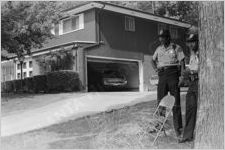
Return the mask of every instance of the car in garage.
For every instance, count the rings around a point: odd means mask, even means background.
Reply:
[[[125,89],[127,86],[128,82],[125,75],[121,72],[117,70],[104,70],[102,76],[103,76],[102,80],[102,84],[105,90],[106,89]]]

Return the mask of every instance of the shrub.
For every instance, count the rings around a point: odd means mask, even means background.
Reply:
[[[42,92],[47,92],[47,79],[46,75],[36,75],[38,76],[34,76],[33,79],[33,89],[35,93]]]
[[[21,80],[13,80],[13,87],[14,91],[12,92],[16,92],[20,91],[21,87]]]
[[[33,78],[34,77],[28,77],[30,78],[25,78],[23,81],[23,90],[26,92],[33,92],[34,91],[34,87],[33,83],[34,85]]]
[[[76,91],[80,90],[80,83],[78,73],[75,72],[70,70],[63,70],[59,71],[49,72],[47,75],[47,82],[48,90],[53,92],[66,91]]]
[[[38,93],[41,92],[46,92],[44,93],[51,92],[60,92],[77,91],[81,90],[82,86],[81,83],[79,79],[78,73],[75,72],[70,70],[65,70],[61,71],[50,72],[46,75],[39,75],[23,79],[22,82],[22,90],[21,87],[21,80],[6,81],[6,82],[1,83],[1,91],[4,92],[16,92],[21,91],[29,93],[32,92]]]
[[[13,81],[5,81],[7,82],[2,82],[1,85],[1,91],[4,92],[10,92],[14,91]]]

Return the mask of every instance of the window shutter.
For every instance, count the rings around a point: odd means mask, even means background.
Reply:
[[[55,35],[59,35],[59,24],[56,24],[55,27]]]
[[[80,29],[84,29],[84,14],[83,13],[79,15],[79,27]]]

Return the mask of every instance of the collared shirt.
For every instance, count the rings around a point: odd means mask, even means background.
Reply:
[[[153,55],[153,60],[158,62],[157,65],[158,67],[171,66],[179,65],[181,60],[184,59],[184,54],[182,48],[178,45],[173,43],[169,43],[171,44],[166,48],[162,45],[158,47]]]
[[[198,71],[199,67],[199,59],[197,55],[198,54],[192,54],[190,57],[189,69],[194,71]]]

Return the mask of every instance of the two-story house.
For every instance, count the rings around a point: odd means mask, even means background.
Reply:
[[[191,25],[187,23],[164,17],[159,16],[145,12],[102,2],[90,2],[70,9],[65,10],[67,16],[63,17],[57,25],[54,25],[54,29],[52,32],[57,37],[45,44],[44,48],[32,51],[32,56],[26,56],[25,62],[27,67],[24,73],[27,77],[40,74],[40,68],[38,64],[35,60],[36,57],[47,54],[51,51],[56,51],[64,48],[73,52],[74,60],[74,65],[73,70],[78,72],[81,80],[86,90],[88,90],[89,79],[93,77],[89,69],[102,70],[110,66],[117,67],[125,72],[130,89],[136,89],[140,91],[147,91],[151,88],[150,77],[155,73],[151,66],[150,62],[153,54],[158,44],[158,33],[161,29],[166,28],[170,30],[173,41],[180,45],[185,51],[185,38],[187,29],[191,27]],[[10,64],[15,64],[13,68],[15,71],[10,79],[19,79],[20,75],[18,61],[13,60]]]

